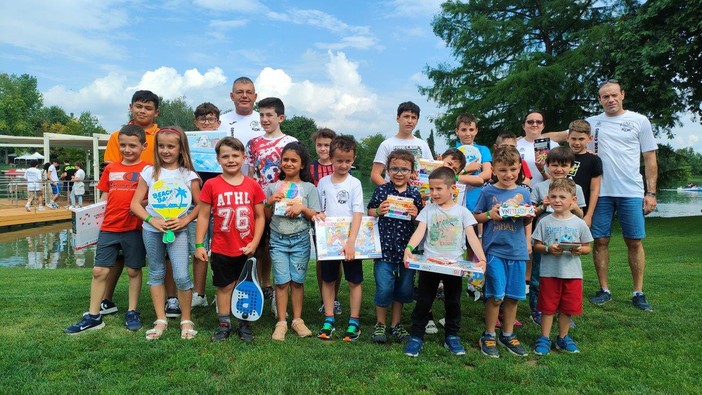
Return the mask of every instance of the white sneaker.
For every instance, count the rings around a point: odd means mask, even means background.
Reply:
[[[42,205],[38,206],[37,210],[42,211],[46,210],[44,209],[46,208]]]
[[[438,329],[436,325],[433,320],[429,320],[425,329],[425,333],[428,334],[436,334],[438,333]]]
[[[205,307],[209,306],[207,301],[206,296],[200,296],[197,292],[193,292],[192,297],[192,307]]]
[[[443,327],[445,327],[445,318],[441,318],[438,322],[440,326],[441,325]]]

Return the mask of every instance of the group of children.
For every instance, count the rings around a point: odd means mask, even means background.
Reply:
[[[143,127],[133,123],[122,128],[118,135],[121,161],[108,164],[98,185],[108,203],[98,242],[91,289],[90,309],[79,322],[65,330],[69,335],[103,327],[101,304],[110,270],[122,250],[129,274],[129,308],[125,317],[126,328],[135,331],[142,327],[137,307],[145,259],[148,255],[149,282],[156,320],[145,338],[159,340],[167,329],[164,283],[169,260],[181,310],[181,338],[191,339],[198,335],[190,316],[194,299],[205,295],[194,293],[188,266],[189,256],[202,263],[211,262],[219,325],[211,339],[216,342],[228,338],[233,330],[230,307],[232,292],[248,257],[268,243],[273,267],[276,322],[271,339],[283,341],[288,330],[288,301],[292,307],[291,327],[301,338],[313,335],[302,319],[305,280],[310,256],[310,227],[328,217],[351,217],[351,227],[341,252],[344,260],[316,262],[324,319],[316,337],[325,340],[333,339],[340,307],[337,296],[342,269],[349,288],[349,319],[342,337],[346,341],[356,341],[361,334],[362,262],[356,259],[355,244],[363,215],[378,217],[382,256],[374,262],[376,320],[371,339],[383,344],[391,337],[404,344],[404,354],[417,357],[422,349],[428,324],[433,323],[432,306],[438,290],[443,288],[445,347],[457,356],[466,353],[459,337],[462,278],[420,270],[415,293],[415,272],[403,264],[421,249],[427,258],[472,259],[485,273],[485,329],[479,341],[482,354],[499,358],[498,343],[517,356],[529,354],[514,333],[518,301],[526,299],[527,290],[538,295],[533,310],[543,333],[536,341],[534,352],[542,356],[551,350],[550,331],[558,312],[557,348],[573,353],[579,350],[568,334],[571,317],[582,312],[582,270],[579,256],[589,253],[592,239],[587,225],[597,198],[585,201],[582,188],[568,178],[579,156],[588,155],[589,125],[582,120],[570,124],[569,148],[553,148],[545,159],[549,178],[528,190],[528,168],[516,148],[517,138],[508,132],[497,137],[494,154],[473,142],[478,131],[476,119],[468,115],[459,117],[455,128],[460,144],[442,155],[444,165],[428,174],[430,203],[425,204],[413,182],[420,158],[433,159],[427,143],[411,134],[419,118],[419,107],[410,102],[402,103],[397,110],[398,133],[382,143],[375,157],[370,179],[378,186],[364,208],[361,182],[350,173],[358,151],[354,139],[323,128],[312,137],[319,159],[311,163],[306,147],[280,131],[280,124],[285,119],[283,102],[273,97],[258,102],[264,134],[245,144],[234,137],[224,137],[214,147],[222,173],[203,182],[194,170],[186,136],[177,128],[160,129],[149,147]],[[159,181],[175,178],[190,187],[194,208],[177,218],[162,218],[146,200],[149,187]],[[531,217],[502,217],[500,206],[532,204],[536,208],[533,235]],[[409,221],[388,216],[390,196],[410,198]],[[249,321],[238,321],[237,335],[248,342],[254,338]],[[415,301],[409,333],[402,325],[403,305]],[[466,184],[466,202],[456,202],[452,192],[457,181]],[[596,186],[600,174],[589,174],[581,167],[573,173]],[[533,267],[539,267],[527,283],[527,264],[532,253],[533,238]],[[143,150],[153,150],[153,165],[142,161]],[[161,237],[164,231],[174,231],[175,239],[167,244]],[[194,240],[188,241],[188,225],[196,221]],[[219,110],[198,115],[219,119]],[[285,200],[292,184],[297,199]],[[281,214],[276,207],[282,201],[286,202]],[[245,162],[251,170],[248,175],[242,172]],[[500,336],[495,329],[501,318]]]

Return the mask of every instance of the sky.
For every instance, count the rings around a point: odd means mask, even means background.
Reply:
[[[410,100],[418,104],[422,110],[418,127],[425,139],[434,126],[431,120],[441,114],[442,109],[418,93],[418,86],[431,85],[423,72],[426,67],[452,61],[450,49],[432,31],[431,20],[440,9],[440,0],[269,1],[249,0],[173,0],[148,2],[131,0],[25,0],[4,2],[0,7],[0,72],[35,75],[46,106],[56,105],[75,115],[89,110],[108,131],[116,130],[127,121],[128,105],[134,90],[148,89],[169,100],[183,96],[192,108],[205,101],[211,101],[223,111],[233,109],[229,94],[234,79],[244,75],[254,80],[259,99],[270,96],[280,97],[286,105],[286,116],[300,115],[314,119],[317,125],[361,138],[378,132],[388,137],[397,132],[396,110],[399,103]],[[702,153],[702,126],[683,115],[684,127],[675,129],[675,140],[658,140],[677,148],[689,146]]]

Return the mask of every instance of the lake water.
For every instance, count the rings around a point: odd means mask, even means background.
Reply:
[[[76,251],[72,249],[71,226],[70,222],[9,232],[5,232],[0,235],[0,267],[22,267],[34,269],[80,268],[91,268],[94,262],[95,248],[91,247]],[[683,193],[672,190],[661,190],[658,195],[659,201],[657,210],[648,216],[653,217],[681,217],[702,215],[702,192],[687,192]],[[372,191],[369,181],[363,183],[364,191],[364,201],[368,201]]]

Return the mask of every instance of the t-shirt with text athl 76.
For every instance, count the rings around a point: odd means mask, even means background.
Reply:
[[[417,215],[417,221],[426,224],[427,228],[423,244],[426,257],[439,257],[453,259],[462,259],[466,245],[466,239],[465,228],[473,225],[477,223],[474,217],[466,207],[456,204],[449,208],[445,209],[434,203],[430,203]]]
[[[265,199],[265,195],[259,184],[249,177],[244,177],[242,182],[238,185],[229,184],[221,175],[206,181],[200,193],[200,201],[207,204],[211,205],[214,222],[211,251],[218,254],[232,257],[241,256],[243,248],[253,240],[255,224],[255,205],[262,204]]]
[[[139,181],[140,172],[149,164],[143,161],[130,165],[124,165],[119,161],[108,164],[104,170],[97,186],[100,191],[108,193],[107,202],[103,221],[100,229],[103,231],[116,232],[123,232],[141,229],[141,220],[136,216],[132,214],[130,206]]]

